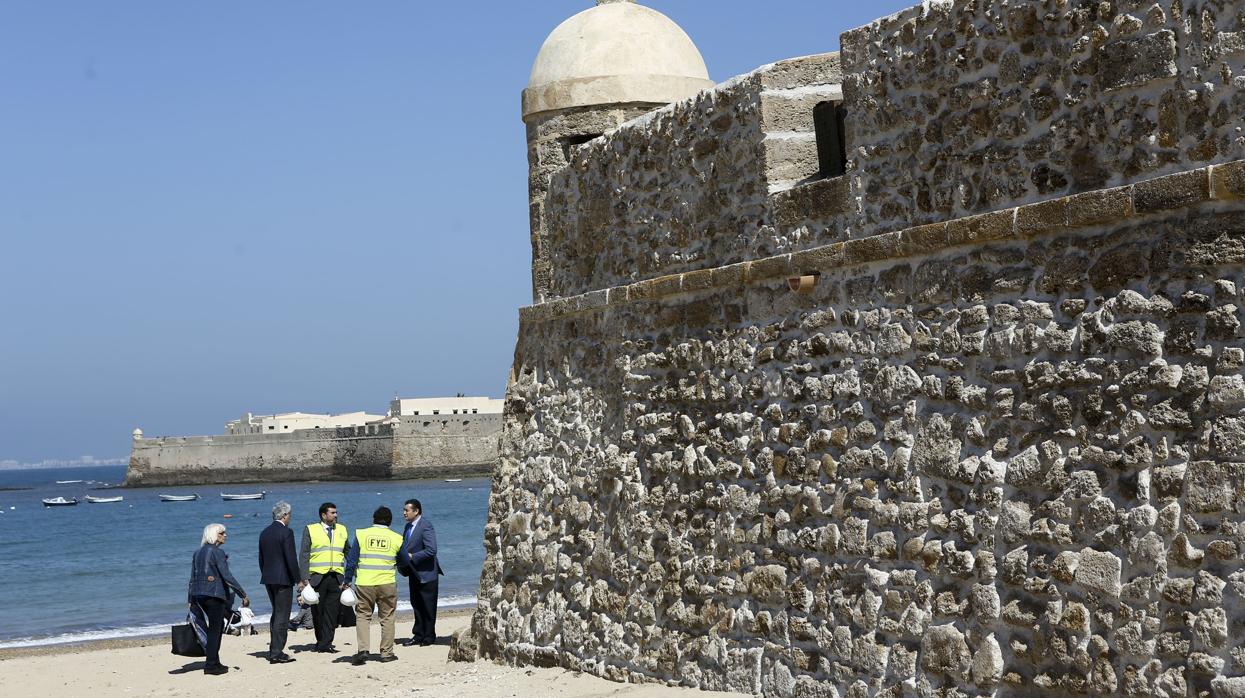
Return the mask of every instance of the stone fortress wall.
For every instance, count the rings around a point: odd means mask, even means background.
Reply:
[[[496,462],[502,415],[493,414],[426,416],[426,418],[405,416],[397,426],[385,424],[333,429],[304,429],[286,433],[147,438],[134,440],[125,483],[129,487],[258,482],[360,479],[406,479],[490,474]]]
[[[485,535],[486,557],[472,629],[456,639],[451,656],[568,667],[624,681],[658,681],[783,696],[1038,694],[1245,696],[1245,349],[1240,326],[1245,270],[1245,146],[1241,131],[1245,1],[956,0],[928,3],[843,35],[840,62],[850,161],[845,177],[815,181],[798,133],[811,131],[811,110],[798,99],[806,81],[811,100],[832,93],[837,59],[829,55],[775,64],[643,117],[574,150],[569,165],[551,174],[544,214],[550,300],[523,309]],[[788,276],[820,272],[810,294],[789,291]],[[787,91],[767,113],[766,91]],[[794,81],[767,86],[779,70]]]

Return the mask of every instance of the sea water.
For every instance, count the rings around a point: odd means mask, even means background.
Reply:
[[[281,499],[292,504],[296,548],[306,524],[317,520],[321,502],[336,503],[340,521],[351,530],[370,525],[375,508],[387,505],[394,515],[392,529],[400,533],[405,523],[401,513],[405,499],[418,498],[437,533],[438,557],[445,573],[438,588],[441,608],[474,604],[483,558],[482,543],[490,481],[481,477],[450,483],[439,480],[289,483],[95,490],[124,480],[125,466],[0,471],[0,573],[4,578],[0,601],[0,648],[29,646],[168,633],[169,625],[184,622],[192,553],[200,546],[204,526],[214,522],[226,525],[229,537],[222,549],[228,554],[231,571],[248,593],[258,619],[265,624],[271,608],[258,571],[258,537],[272,521],[272,506]],[[223,501],[219,494],[267,491],[264,501]],[[44,507],[40,500],[60,496],[79,499],[77,507]],[[160,502],[160,494],[200,494],[196,502]],[[121,503],[95,504],[84,502],[85,495],[125,497]],[[405,579],[398,577],[400,610],[410,610]],[[57,484],[57,480],[82,480],[78,483]]]

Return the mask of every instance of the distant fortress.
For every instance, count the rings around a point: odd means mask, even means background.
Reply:
[[[226,424],[224,435],[145,438],[141,429],[135,429],[125,484],[129,486],[152,486],[285,481],[417,478],[490,474],[497,459],[503,400],[480,397],[393,399],[386,415],[357,412],[333,415],[296,412],[261,416],[247,414]]]

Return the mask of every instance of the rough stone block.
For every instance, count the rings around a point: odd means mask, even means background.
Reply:
[[[777,61],[759,72],[761,86],[768,90],[787,89],[812,85],[835,84],[842,82],[842,72],[839,52],[830,52]]]
[[[1027,237],[1058,232],[1066,227],[1068,202],[1067,198],[1060,198],[1019,207],[1016,214],[1016,232],[1018,236]]]
[[[1185,503],[1189,511],[1197,513],[1212,513],[1230,509],[1235,491],[1234,481],[1229,471],[1229,465],[1210,461],[1194,461],[1188,465],[1185,488],[1186,492]]]
[[[674,274],[656,278],[652,280],[652,285],[650,289],[653,298],[669,296],[681,292],[681,274]]]
[[[627,288],[628,300],[632,302],[640,300],[656,298],[660,295],[657,291],[657,279],[649,279],[628,285]]]
[[[685,273],[682,275],[681,290],[684,292],[694,291],[707,289],[713,286],[712,276],[713,276],[712,270],[705,269]]]
[[[1075,575],[1076,582],[1086,588],[1103,594],[1112,598],[1119,598],[1121,590],[1121,576],[1122,564],[1120,559],[1117,555],[1107,552],[1102,552],[1087,548],[1080,550],[1079,562]]]
[[[792,254],[790,264],[793,274],[814,271],[827,271],[839,268],[843,265],[845,257],[844,250],[846,246],[842,243],[835,243],[830,245],[815,248]]]
[[[1197,203],[1210,200],[1209,168],[1202,168],[1195,170],[1161,177],[1137,183],[1133,187],[1133,196],[1135,211],[1140,214],[1185,207]]]
[[[947,245],[947,223],[934,223],[901,230],[898,253],[903,256],[913,256],[930,254],[943,250]]]
[[[714,287],[725,287],[742,285],[745,281],[747,277],[747,269],[751,262],[742,262],[712,269],[712,283]]]
[[[952,624],[932,626],[923,636],[921,643],[922,664],[925,669],[958,677],[966,676],[972,657],[962,632]]]
[[[1237,161],[1211,167],[1212,190],[1216,199],[1236,199],[1245,198],[1245,161]]]
[[[947,236],[949,245],[973,244],[1006,238],[1013,236],[1014,226],[1015,209],[1006,209],[985,214],[952,220],[947,223]]]
[[[833,101],[842,97],[837,85],[832,88],[828,86],[822,90],[807,88],[794,93],[782,92],[767,92],[761,94],[762,128],[767,133],[787,131],[794,132],[810,132],[814,131],[813,111],[817,104],[824,101]]]
[[[820,169],[818,150],[815,133],[809,132],[801,135],[790,135],[777,138],[767,138],[763,141],[766,169],[766,176],[769,183],[797,181],[817,176]]]
[[[853,240],[849,240],[844,243],[844,265],[860,264],[896,258],[899,254],[900,232],[892,232]]]
[[[1106,43],[1098,49],[1099,77],[1104,87],[1108,90],[1141,85],[1152,80],[1173,77],[1177,74],[1176,57],[1176,35],[1170,30],[1164,30],[1149,35]]]
[[[540,306],[520,306],[519,311],[520,324],[538,322],[541,316]]]
[[[600,289],[580,295],[576,310],[582,311],[593,310],[605,307],[608,301],[608,289]]]
[[[1216,47],[1219,52],[1225,54],[1234,54],[1245,53],[1245,32],[1236,31],[1238,32],[1219,32],[1216,37]]]
[[[1114,222],[1127,218],[1132,215],[1132,187],[1120,187],[1087,192],[1068,197],[1066,206],[1067,222],[1070,227],[1079,227]]]
[[[790,255],[781,255],[752,261],[747,269],[747,281],[772,279],[778,277],[785,277],[791,275]]]
[[[833,215],[850,211],[850,186],[847,176],[841,176],[804,184],[776,194],[772,198],[775,224],[781,229],[788,229],[810,219],[814,220],[827,218]]]

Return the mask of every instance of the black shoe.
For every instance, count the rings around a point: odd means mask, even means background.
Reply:
[[[322,653],[338,653],[340,650],[331,645],[329,647],[323,648],[318,648],[314,651]]]
[[[268,661],[271,664],[279,664],[288,663],[296,661],[293,657],[285,656],[279,656],[274,658],[269,658]]]
[[[377,661],[384,663],[388,663],[390,662],[397,661],[398,657],[395,655],[382,655]]]
[[[404,646],[408,646],[409,647],[419,645],[418,641],[414,638],[409,638],[411,639],[404,640],[399,643]]]
[[[281,659],[289,661],[296,661],[293,657],[284,652],[282,652],[277,656]]]
[[[354,655],[351,660],[351,664],[355,666],[360,666],[364,665],[367,660],[367,653],[363,652],[359,652]]]
[[[222,665],[220,666],[211,667],[207,667],[203,670],[205,674],[214,675],[222,675],[228,673],[229,669],[227,666]]]
[[[431,646],[435,644],[433,641],[421,641],[421,642],[417,644],[422,647],[424,647]]]

